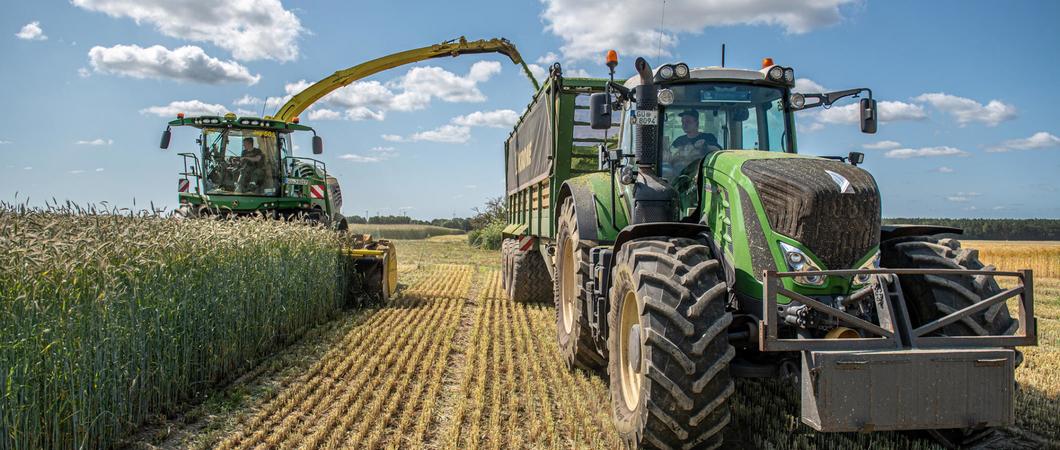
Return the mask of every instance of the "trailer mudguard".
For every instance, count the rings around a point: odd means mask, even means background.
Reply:
[[[960,228],[931,225],[900,225],[885,225],[881,226],[881,242],[891,239],[900,237],[915,236],[945,234],[963,234],[963,230]]]
[[[610,176],[606,173],[594,173],[571,178],[564,182],[554,205],[556,213],[554,216],[557,221],[561,206],[566,197],[573,197],[577,219],[579,240],[606,243],[613,242],[619,233],[620,228],[628,223],[620,201],[616,201],[615,207],[619,211],[610,211]],[[618,227],[612,226],[611,214],[618,214],[615,221]]]

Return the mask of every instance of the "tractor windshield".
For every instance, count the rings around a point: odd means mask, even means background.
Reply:
[[[688,165],[695,163],[713,150],[743,150],[788,151],[787,123],[783,101],[784,94],[783,89],[745,84],[712,82],[669,86],[675,96],[672,104],[660,107],[660,130],[662,134],[661,168],[663,177],[674,178],[684,172]]]
[[[276,132],[233,128],[234,129],[204,129],[202,140],[204,182],[207,194],[222,194],[272,196],[278,195],[281,152],[287,153],[285,141],[278,139]]]

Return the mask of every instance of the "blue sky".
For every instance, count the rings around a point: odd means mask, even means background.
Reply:
[[[0,110],[1,200],[67,200],[127,206],[173,206],[180,152],[194,148],[194,132],[178,129],[169,152],[157,149],[159,135],[176,110],[192,113],[198,109],[260,112],[269,97],[268,115],[291,89],[368,59],[465,35],[472,39],[504,36],[514,42],[527,60],[543,66],[561,60],[566,72],[604,76],[603,51],[616,47],[620,55],[619,76],[629,76],[634,57],[645,56],[652,63],[683,61],[693,66],[717,65],[720,43],[727,43],[729,66],[756,68],[763,56],[795,68],[801,90],[870,87],[881,104],[882,123],[876,135],[859,134],[851,108],[800,112],[800,152],[832,156],[861,150],[884,195],[884,216],[1011,217],[1060,217],[1060,134],[1055,109],[1060,100],[1054,81],[1060,71],[1060,2],[854,1],[778,2],[766,0],[705,2],[670,0],[663,2],[641,1],[404,2],[258,1],[75,0],[71,2],[7,2],[0,24],[4,108]],[[346,214],[406,213],[419,218],[465,216],[490,197],[503,195],[503,141],[530,99],[531,87],[515,65],[495,54],[429,61],[384,72],[332,95],[302,117],[325,138],[324,160],[344,185]],[[201,10],[223,4],[227,9],[207,16]],[[309,141],[303,138],[301,153],[308,153]]]

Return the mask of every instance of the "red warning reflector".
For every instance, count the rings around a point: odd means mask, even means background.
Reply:
[[[324,185],[310,185],[310,197],[318,199],[324,199]]]
[[[188,179],[178,179],[178,192],[188,192],[190,187],[190,183]]]

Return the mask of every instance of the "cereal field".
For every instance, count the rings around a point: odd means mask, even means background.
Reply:
[[[132,445],[145,448],[427,448],[434,449],[497,448],[617,448],[620,444],[611,424],[606,380],[601,375],[566,371],[555,345],[553,306],[517,304],[506,299],[500,286],[497,253],[467,248],[462,239],[438,238],[424,241],[399,241],[402,296],[384,307],[357,311],[317,329],[300,343],[270,359],[206,403],[171,418],[159,420],[139,434]],[[740,380],[732,402],[734,415],[726,437],[729,448],[939,448],[922,435],[898,433],[852,434],[820,434],[799,423],[797,392],[783,383]],[[991,447],[1038,448],[1060,439],[1058,387],[1060,360],[1057,323],[1060,318],[1060,280],[1039,278],[1037,288],[1042,346],[1026,350],[1027,360],[1017,374],[1022,388],[1018,397],[1019,429],[1006,430]]]

